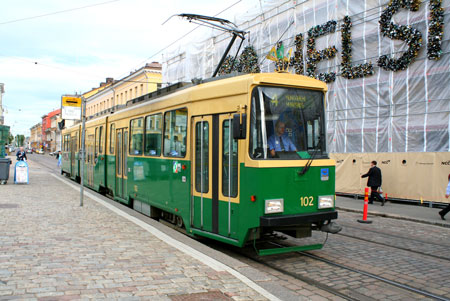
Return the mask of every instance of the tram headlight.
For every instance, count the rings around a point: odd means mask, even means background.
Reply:
[[[265,214],[276,213],[282,213],[284,210],[284,200],[282,199],[268,199],[270,200],[265,200]]]
[[[330,195],[328,196],[319,196],[319,198],[318,205],[319,209],[332,208],[334,207],[334,196]]]

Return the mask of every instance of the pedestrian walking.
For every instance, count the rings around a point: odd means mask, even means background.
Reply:
[[[371,163],[371,167],[367,173],[361,176],[361,178],[369,177],[368,178],[367,186],[371,188],[371,194],[369,198],[369,204],[373,204],[373,202],[375,199],[381,202],[381,206],[384,206],[385,202],[385,200],[380,194],[378,190],[381,186],[382,182],[382,174],[380,169],[376,166],[377,162],[376,161],[372,161]]]
[[[61,151],[58,151],[58,152],[56,156],[57,160],[58,160],[57,162],[57,166],[60,167],[61,167],[62,159]]]
[[[445,216],[450,210],[450,202],[443,210],[439,211],[439,214],[442,220],[445,220]],[[448,199],[450,195],[450,173],[448,176],[448,181],[449,181],[447,185],[445,197]]]

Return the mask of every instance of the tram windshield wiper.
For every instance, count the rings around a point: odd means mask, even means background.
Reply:
[[[320,148],[321,150],[321,142],[322,140],[320,135],[318,138],[318,142],[316,147],[313,153],[309,159],[308,160],[306,164],[301,171],[298,171],[298,175],[301,176],[303,176],[309,169],[311,165],[317,154],[317,152]]]

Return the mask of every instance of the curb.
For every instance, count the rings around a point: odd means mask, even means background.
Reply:
[[[368,213],[368,215],[376,216],[395,219],[402,220],[410,221],[420,223],[449,228],[450,228],[450,224],[437,221],[433,221],[416,218],[409,217],[398,215],[373,211]],[[363,211],[361,210],[356,209],[339,207],[334,207],[338,210],[357,213],[363,213]]]

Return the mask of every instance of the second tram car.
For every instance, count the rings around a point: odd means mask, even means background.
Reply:
[[[326,83],[307,77],[283,73],[259,73],[212,80],[185,87],[164,95],[163,89],[128,102],[124,108],[113,113],[106,112],[87,121],[85,135],[86,160],[80,163],[81,129],[79,124],[63,131],[63,172],[73,179],[80,181],[80,164],[85,164],[84,185],[106,194],[148,216],[165,219],[186,230],[188,234],[206,237],[241,247],[246,243],[256,241],[265,234],[277,231],[296,237],[310,237],[313,229],[336,233],[340,229],[331,222],[338,217],[334,208],[335,194],[335,162],[329,158],[326,150],[325,107]],[[299,250],[322,248],[321,244],[291,248]],[[266,250],[260,254],[271,254],[280,251]]]

